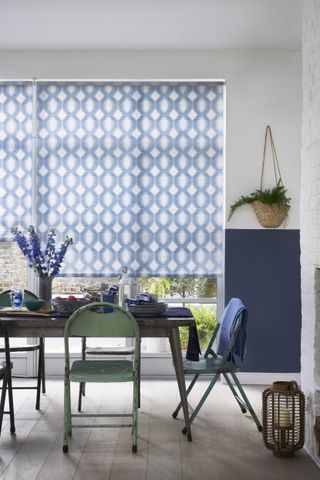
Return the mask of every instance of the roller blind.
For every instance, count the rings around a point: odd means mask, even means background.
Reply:
[[[38,125],[37,170],[37,208],[38,228],[43,232],[55,225],[60,235],[71,234],[75,241],[73,248],[68,251],[63,271],[64,275],[104,275],[117,273],[122,265],[128,265],[132,275],[210,275],[220,273],[222,261],[223,115],[223,86],[210,83],[107,83],[43,83],[37,85]]]
[[[11,227],[19,225],[23,228],[27,227],[31,222],[32,196],[32,121],[33,89],[32,82],[0,82],[0,219],[0,240],[4,241],[12,238],[10,231]]]
[[[36,88],[37,126],[35,205],[38,230],[45,235],[51,227],[56,227],[59,236],[72,235],[75,243],[68,251],[62,275],[112,275],[119,271],[121,265],[128,265],[130,273],[137,276],[159,275],[163,276],[214,275],[221,273],[222,263],[224,103],[224,85],[213,82],[152,82],[100,82],[38,82]],[[30,224],[31,180],[32,85],[8,86],[8,92],[1,95],[2,103],[9,102],[2,110],[15,118],[2,131],[28,133],[28,138],[19,133],[4,151],[7,158],[13,158],[14,166],[7,161],[8,183],[3,198],[7,207],[7,221],[0,226],[6,231],[15,223],[18,214],[21,226]],[[2,116],[2,122],[9,121]]]

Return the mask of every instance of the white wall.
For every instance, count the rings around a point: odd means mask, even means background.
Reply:
[[[262,51],[251,51],[204,51],[200,52],[188,51],[126,52],[80,51],[0,51],[0,78],[14,78],[99,79],[203,79],[222,78],[226,80],[227,90],[226,116],[227,128],[226,155],[226,203],[227,207],[242,194],[248,194],[259,186],[265,125],[270,124],[272,128],[277,150],[284,183],[292,200],[292,206],[287,228],[299,229],[300,150],[301,138],[301,52],[272,50]],[[239,209],[226,227],[231,228],[261,228],[249,206]],[[265,187],[273,187],[270,161]]]
[[[313,431],[316,416],[320,416],[320,270],[315,271],[315,267],[320,265],[320,252],[319,248],[320,226],[320,117],[320,5],[318,0],[304,0],[303,50],[303,85],[302,162],[301,197],[301,262],[302,284],[302,329],[301,352],[301,365],[302,387],[306,396],[306,448],[320,466],[318,451]]]

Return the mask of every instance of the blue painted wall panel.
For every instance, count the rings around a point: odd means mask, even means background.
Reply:
[[[248,309],[248,334],[246,359],[241,366],[241,371],[258,372],[300,372],[301,301],[300,280],[300,230],[236,230],[228,229],[225,234],[225,298],[226,304],[232,296],[240,297]]]

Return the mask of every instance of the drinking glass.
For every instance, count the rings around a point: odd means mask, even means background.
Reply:
[[[24,291],[21,289],[12,288],[10,293],[11,303],[12,308],[16,310],[21,308],[23,304]]]

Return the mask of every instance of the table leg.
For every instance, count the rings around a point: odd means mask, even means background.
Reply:
[[[184,414],[185,426],[187,433],[187,437],[189,441],[192,441],[191,429],[190,424],[188,406],[184,373],[183,362],[181,348],[180,340],[179,331],[178,327],[171,328],[169,333],[169,337],[173,360],[174,365],[178,384],[183,411]]]

